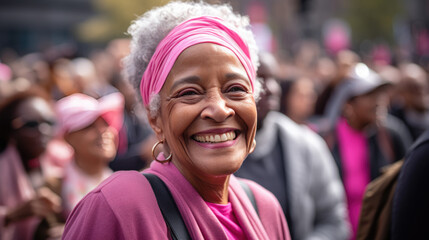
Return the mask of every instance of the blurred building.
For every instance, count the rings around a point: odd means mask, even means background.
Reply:
[[[322,44],[324,39],[324,29],[326,29],[326,24],[332,20],[343,20],[347,24],[348,16],[353,5],[360,2],[360,0],[224,0],[221,2],[231,2],[235,9],[243,13],[247,13],[248,7],[255,2],[260,2],[266,8],[267,14],[266,23],[270,26],[273,36],[277,42],[277,54],[286,55],[292,53],[294,46],[303,39],[308,38],[314,39],[318,41]],[[395,2],[399,5],[398,15],[391,23],[395,44],[400,45],[410,51],[416,58],[416,55],[429,55],[429,0],[399,0]],[[354,42],[354,46],[355,50],[360,51],[362,47],[359,42]],[[365,15],[357,15],[357,19],[367,20]],[[385,12],[379,11],[375,14],[382,16]],[[363,27],[368,28],[374,27],[365,23]],[[383,4],[392,4],[394,3],[386,0]],[[351,39],[355,38],[352,28],[351,35]],[[360,4],[360,6],[372,5],[370,4]],[[383,9],[383,5],[378,7]]]
[[[19,55],[34,51],[40,51],[49,46],[72,42],[79,43],[76,39],[74,27],[107,9],[100,8],[96,11],[92,5],[93,0],[0,0],[0,50],[9,47],[17,50]],[[203,0],[207,2],[229,2],[238,11],[244,14],[248,14],[250,10],[255,11],[251,7],[259,4],[265,11],[263,19],[256,19],[258,31],[265,37],[260,39],[264,44],[264,49],[272,49],[276,54],[285,56],[293,54],[293,49],[302,39],[311,38],[323,43],[324,39],[324,30],[328,22],[334,19],[347,21],[348,10],[354,9],[351,5],[362,2],[362,6],[371,6],[372,0]],[[394,0],[399,4],[403,14],[392,22],[392,28],[395,44],[412,51],[414,55],[429,55],[429,0]],[[120,12],[110,19],[110,23],[118,23],[114,31],[119,32],[111,36],[118,36],[125,32],[130,20],[123,16],[128,15],[133,19],[137,15],[141,14],[140,10],[148,8],[153,5],[168,0],[140,0],[106,1],[101,0],[96,3],[104,2],[114,9]],[[375,25],[363,22],[363,29],[369,29]],[[358,13],[355,20],[367,19],[362,14]],[[357,35],[352,28],[350,37],[353,41]],[[381,4],[390,4],[390,0],[375,1]],[[376,10],[376,15],[383,15],[382,11]],[[359,48],[358,44],[354,43],[354,47]],[[272,33],[272,41],[268,35]],[[130,5],[131,10],[124,5]]]
[[[73,32],[73,26],[95,14],[90,0],[0,0],[0,50],[7,48],[12,48],[19,54],[23,54],[35,51],[39,51],[53,45],[63,44],[69,42],[75,42],[75,38]]]

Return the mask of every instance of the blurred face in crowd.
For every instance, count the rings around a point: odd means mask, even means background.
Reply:
[[[71,95],[71,94],[81,92],[82,88],[81,90],[79,87],[74,81],[73,77],[74,73],[74,69],[72,68],[71,61],[67,59],[59,59],[54,63],[52,76],[56,85],[61,93],[66,96]]]
[[[258,128],[262,126],[263,121],[267,115],[271,111],[278,111],[280,108],[280,104],[281,90],[280,86],[276,80],[274,76],[276,68],[276,63],[274,58],[270,55],[262,55],[260,58],[260,65],[258,69],[257,76],[261,81],[263,90],[260,96],[260,98],[257,104],[258,118]]]
[[[385,98],[386,96],[382,89],[379,89],[363,95],[357,96],[348,101],[345,106],[345,116],[349,124],[354,128],[358,130],[362,130],[368,126],[376,123],[378,117],[378,113],[379,107],[383,107],[383,103],[385,103]]]
[[[15,112],[16,116],[12,122],[12,126],[14,130],[12,134],[12,140],[16,145],[21,156],[24,160],[28,160],[39,157],[46,149],[47,145],[54,135],[55,129],[55,114],[50,104],[45,99],[38,97],[33,97],[26,100],[19,105]]]
[[[209,43],[203,43],[189,47],[180,54],[169,74],[160,93],[161,101],[161,106],[157,116],[149,116],[150,122],[159,139],[165,139],[164,146],[166,156],[171,152],[173,156],[172,161],[187,179],[192,182],[212,180],[227,176],[238,169],[247,155],[250,151],[256,128],[256,108],[250,81],[244,68],[233,52],[224,47]]]
[[[350,71],[353,66],[359,61],[359,58],[357,54],[351,51],[347,50],[342,50],[344,51],[339,52],[337,56],[336,61],[337,67],[338,81],[342,81],[347,75]]]
[[[419,66],[415,64],[405,64],[399,67],[402,72],[403,76],[399,85],[399,92],[401,95],[404,102],[406,108],[410,110],[422,113],[429,110],[429,81],[428,76],[424,69]]]
[[[403,89],[401,89],[403,93],[402,95],[407,106],[409,108],[418,112],[422,113],[429,110],[429,85],[428,80],[424,79],[410,79],[403,85]]]
[[[98,117],[92,124],[82,129],[72,132],[66,134],[64,138],[73,148],[75,152],[75,158],[80,164],[84,164],[82,161],[86,164],[91,163],[106,163],[110,161],[114,158],[116,154],[117,144],[117,134],[115,130],[109,126],[105,120],[101,117]]]
[[[314,89],[314,83],[309,79],[305,78],[301,78],[296,81],[291,87],[291,88],[283,101],[285,101],[287,111],[286,115],[296,122],[301,124],[313,114],[316,101],[316,93]]]

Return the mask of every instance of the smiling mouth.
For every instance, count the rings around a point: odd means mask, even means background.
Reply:
[[[237,135],[238,134],[234,131],[230,131],[225,133],[219,134],[208,134],[194,135],[192,138],[196,141],[202,143],[220,143],[230,141],[235,139]]]

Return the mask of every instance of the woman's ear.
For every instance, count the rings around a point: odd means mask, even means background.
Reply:
[[[148,121],[151,127],[159,139],[164,139],[161,117],[159,115],[159,111],[155,114],[157,115],[152,115],[150,109],[148,108],[146,108],[147,115]]]
[[[253,139],[252,144],[250,149],[249,154],[253,152],[255,150],[256,146],[256,141],[257,140]]]
[[[354,115],[353,111],[353,107],[351,103],[350,102],[346,102],[343,107],[343,116],[347,119],[349,119],[353,117]]]

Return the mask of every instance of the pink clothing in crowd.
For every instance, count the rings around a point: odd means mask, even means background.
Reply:
[[[353,240],[356,233],[359,219],[363,196],[366,188],[370,181],[369,156],[368,149],[368,145],[366,137],[363,133],[352,128],[348,124],[344,118],[339,120],[337,127],[338,133],[339,147],[343,169],[343,179],[347,200],[350,222],[352,226],[353,234]]]
[[[115,173],[85,197],[74,209],[67,220],[63,239],[149,239],[168,239],[169,235],[166,225],[149,182],[141,173],[134,171],[120,171]],[[228,192],[231,205],[238,224],[241,228],[246,239],[290,239],[288,227],[282,210],[275,196],[254,182],[246,180],[254,194],[259,211],[258,215],[245,192],[236,178],[231,176]],[[171,192],[189,232],[192,239],[211,239],[224,240],[228,239],[228,235],[216,216],[199,194],[172,163],[163,164],[153,161],[149,169],[144,171],[159,176],[165,183]]]
[[[62,138],[57,138],[52,140],[48,143],[47,148],[44,154],[40,157],[40,161],[42,168],[44,171],[44,175],[51,178],[64,178],[64,172],[65,166],[71,162],[73,158],[74,151],[69,144],[67,144]]]
[[[20,157],[15,147],[10,144],[5,151],[0,156],[0,235],[0,239],[3,240],[17,239],[24,240],[28,240],[33,239],[33,234],[41,219],[33,217],[11,224],[6,227],[4,223],[6,214],[12,209],[29,200],[35,197],[36,193],[25,171]]]
[[[67,216],[82,198],[88,193],[96,187],[104,180],[110,176],[113,172],[106,166],[103,172],[100,176],[91,176],[86,174],[76,165],[75,161],[71,161],[65,168],[65,172],[64,177],[62,183],[62,190],[61,195],[63,200],[63,204],[65,216]]]
[[[229,240],[245,240],[246,238],[232,210],[232,207],[230,202],[227,204],[218,204],[207,202],[206,203],[218,219],[219,221],[222,225],[224,230],[227,235]]]

